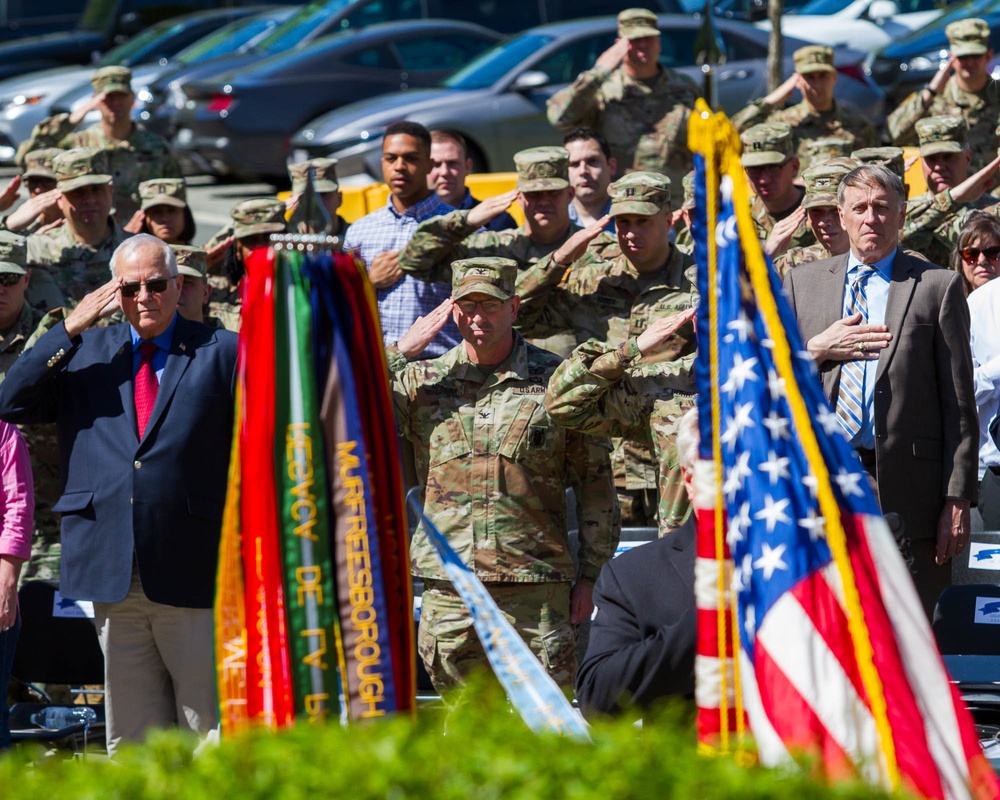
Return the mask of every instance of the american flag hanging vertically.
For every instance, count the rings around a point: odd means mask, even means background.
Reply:
[[[697,166],[695,237],[700,289],[698,382],[701,442],[697,474],[699,651],[696,668],[700,737],[709,748],[727,749],[729,735],[738,733],[743,709],[761,761],[768,764],[786,763],[793,754],[810,755],[814,769],[830,779],[856,777],[930,798],[997,797],[1000,785],[980,749],[971,719],[951,685],[914,589],[860,465],[821,389],[814,363],[806,351],[774,270],[766,264],[750,218],[748,192],[739,159],[739,141],[729,121],[702,106],[692,117],[689,141]],[[732,553],[728,574],[711,560],[716,549]],[[726,671],[727,646],[735,645],[739,655]],[[725,627],[735,609],[735,643]]]

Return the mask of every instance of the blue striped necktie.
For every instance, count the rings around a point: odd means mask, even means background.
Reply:
[[[860,431],[866,405],[864,386],[866,360],[845,361],[842,367],[836,411],[840,422],[849,439],[853,439]],[[875,271],[874,267],[867,265],[858,265],[856,276],[848,288],[847,317],[859,312],[861,316],[860,325],[868,325],[868,309],[866,291],[867,281]]]

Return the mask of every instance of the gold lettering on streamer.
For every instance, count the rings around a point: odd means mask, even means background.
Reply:
[[[377,614],[373,601],[375,596],[371,567],[364,481],[356,474],[361,462],[354,452],[358,443],[351,441],[338,444],[337,449],[340,479],[346,491],[345,503],[347,516],[346,553],[350,604],[349,631],[353,631],[353,655],[356,660],[355,673],[358,697],[363,708],[361,718],[381,717],[386,715],[381,655]]]
[[[290,492],[295,498],[291,505],[290,512],[295,524],[294,535],[316,541],[320,540],[314,529],[317,523],[316,497],[312,490],[314,482],[314,474],[312,438],[308,435],[309,423],[294,423],[287,426],[286,437],[286,457],[288,478],[295,483]]]

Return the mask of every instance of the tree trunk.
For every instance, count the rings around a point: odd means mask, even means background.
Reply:
[[[781,26],[781,19],[783,12],[783,0],[768,0],[768,17],[772,25],[770,33],[767,63],[768,75],[768,92],[773,91],[784,82],[782,63],[783,41]]]

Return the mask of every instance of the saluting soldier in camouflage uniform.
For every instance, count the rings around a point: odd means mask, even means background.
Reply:
[[[893,143],[901,146],[918,144],[916,121],[928,116],[963,116],[969,125],[968,142],[972,155],[970,170],[975,173],[995,158],[998,146],[997,125],[1000,115],[1000,87],[986,69],[991,55],[989,26],[983,19],[971,18],[950,23],[945,30],[950,46],[950,56],[947,62],[928,84],[908,97],[888,118],[887,127]]]
[[[426,513],[476,574],[559,686],[572,687],[576,664],[573,627],[591,616],[593,584],[602,566],[614,553],[619,534],[618,511],[611,479],[607,441],[569,432],[554,423],[543,407],[545,388],[560,358],[530,344],[511,328],[519,307],[515,291],[516,261],[497,258],[472,258],[452,265],[452,296],[427,315],[430,324],[415,323],[390,358],[396,414],[401,433],[412,442]],[[413,574],[425,580],[417,648],[438,691],[458,685],[474,668],[488,665],[468,611],[443,571],[422,526],[413,536],[410,554]],[[453,315],[464,341],[438,358],[406,364],[405,357],[419,354]],[[579,526],[579,571],[574,566],[567,533],[566,488],[574,488]]]
[[[34,307],[43,305],[50,310],[65,302],[73,306],[94,289],[107,283],[110,272],[110,259],[116,247],[129,236],[110,215],[112,202],[112,179],[109,173],[106,151],[90,147],[82,147],[63,152],[52,161],[59,191],[58,203],[65,219],[64,225],[27,237],[28,263],[34,268],[27,296]]]
[[[114,207],[120,220],[128,221],[139,208],[138,185],[143,181],[158,178],[181,177],[180,169],[166,140],[132,122],[131,113],[134,97],[131,86],[131,71],[126,67],[110,66],[99,69],[90,80],[95,96],[71,114],[59,114],[45,119],[36,126],[31,135],[18,149],[17,162],[23,165],[26,153],[42,147],[58,147],[66,149],[81,147],[97,147],[107,152],[108,170],[114,181]],[[88,112],[95,108],[101,109],[100,123],[82,131],[74,131]]]
[[[24,160],[24,171],[21,177],[28,190],[28,199],[11,213],[0,219],[0,228],[23,235],[29,235],[62,218],[62,213],[58,205],[57,177],[52,166],[53,158],[63,152],[60,148],[45,148],[28,152]]]
[[[618,15],[618,41],[598,58],[593,68],[580,74],[574,83],[554,94],[548,101],[547,114],[550,123],[564,132],[582,126],[596,129],[606,138],[621,170],[650,170],[666,174],[678,187],[684,174],[692,168],[693,158],[687,146],[687,120],[700,91],[696,83],[685,75],[661,67],[658,63],[661,45],[656,15],[647,9],[627,9]]]
[[[314,169],[314,189],[318,199],[323,205],[331,221],[331,228],[321,232],[344,239],[349,225],[338,213],[342,200],[336,169],[338,159],[328,158],[316,158],[297,163],[289,166],[289,175],[292,182],[292,197],[288,208],[295,208],[307,186],[309,168]],[[294,230],[298,233],[321,233],[315,230]]]
[[[836,101],[833,95],[837,78],[833,48],[818,45],[809,45],[796,50],[793,55],[795,71],[778,89],[761,99],[751,103],[732,118],[734,126],[741,132],[757,124],[778,122],[787,123],[792,127],[801,169],[806,169],[817,155],[846,156],[851,150],[877,145],[879,141],[878,133],[869,120],[858,112]],[[802,93],[803,101],[788,108],[782,107],[796,88]],[[842,142],[839,148],[834,142]]]
[[[789,247],[800,247],[815,243],[815,237],[806,222],[804,209],[799,208],[805,191],[794,182],[799,170],[799,159],[795,154],[794,136],[790,125],[782,122],[759,124],[744,131],[740,136],[743,147],[742,163],[755,194],[751,206],[751,210],[758,236],[769,253],[782,252]]]
[[[671,360],[675,347],[670,341],[694,315],[694,308],[673,316],[658,317],[639,335],[619,345],[591,340],[582,344],[558,368],[550,380],[545,401],[546,408],[557,422],[573,430],[596,435],[647,439],[651,441],[659,472],[660,536],[664,536],[679,525],[687,514],[689,502],[683,488],[676,442],[679,419],[695,404],[696,398],[690,359]]]
[[[60,496],[59,450],[55,424],[19,426],[28,445],[35,488],[35,508],[31,558],[21,571],[20,582],[30,579],[58,580],[60,551],[59,517],[51,508]],[[0,303],[0,382],[29,343],[29,338],[43,314],[30,306],[25,296],[29,278],[24,237],[0,231],[0,294],[3,299]]]
[[[448,282],[451,278],[451,261],[474,257],[500,257],[515,260],[521,269],[526,269],[564,244],[571,235],[581,229],[570,221],[569,206],[572,196],[568,176],[569,153],[564,147],[534,147],[514,154],[517,177],[516,190],[483,201],[469,210],[459,210],[421,222],[411,239],[399,253],[398,264],[403,271],[423,280],[434,282]],[[503,212],[516,197],[525,212],[525,223],[513,230],[475,232]],[[542,341],[529,336],[534,344],[566,356],[576,343],[566,337]],[[611,244],[613,237],[604,235],[600,241]]]
[[[695,201],[695,174],[692,170],[682,178],[683,201],[679,210],[673,214],[673,230],[675,235],[674,244],[683,254],[694,257],[694,241],[690,230],[691,220],[690,212],[694,209]]]
[[[808,223],[817,240],[814,244],[803,247],[795,247],[774,258],[774,266],[782,277],[792,267],[844,253],[850,248],[850,242],[839,216],[837,193],[841,180],[859,164],[851,158],[834,158],[809,168],[802,173],[805,190],[802,206],[806,211]]]
[[[971,210],[989,208],[998,202],[997,198],[983,193],[985,186],[992,183],[996,176],[996,164],[977,179],[969,180],[969,167],[971,156],[967,140],[968,126],[961,116],[938,116],[920,119],[916,124],[920,145],[921,164],[928,191],[909,200],[900,244],[916,251],[933,263],[948,267],[961,225],[957,223]]]
[[[235,237],[235,243],[223,265],[222,274],[209,274],[208,280],[212,288],[209,303],[209,315],[219,320],[227,330],[238,332],[240,325],[241,301],[239,285],[245,272],[246,259],[254,249],[269,246],[271,234],[284,233],[286,228],[284,203],[273,198],[257,198],[239,202],[231,211],[232,233],[225,233],[224,239],[231,235]],[[206,243],[205,251],[212,248]]]
[[[520,314],[515,326],[526,336],[546,336],[570,331],[578,344],[592,338],[616,345],[639,336],[654,319],[687,310],[697,303],[688,269],[694,263],[667,240],[672,221],[669,179],[656,173],[635,172],[618,179],[608,188],[612,198],[611,213],[617,224],[617,243],[606,247],[586,246],[600,233],[593,226],[574,235],[564,246],[519,276]],[[679,525],[688,510],[677,472],[661,473],[648,435],[616,442],[613,464],[624,524],[632,526],[655,526],[659,515],[657,488],[666,483],[675,497],[660,520],[663,531]],[[668,343],[669,357],[693,362],[694,342],[693,328],[689,325]],[[676,398],[678,416],[687,408],[693,388],[689,387],[687,399]]]

